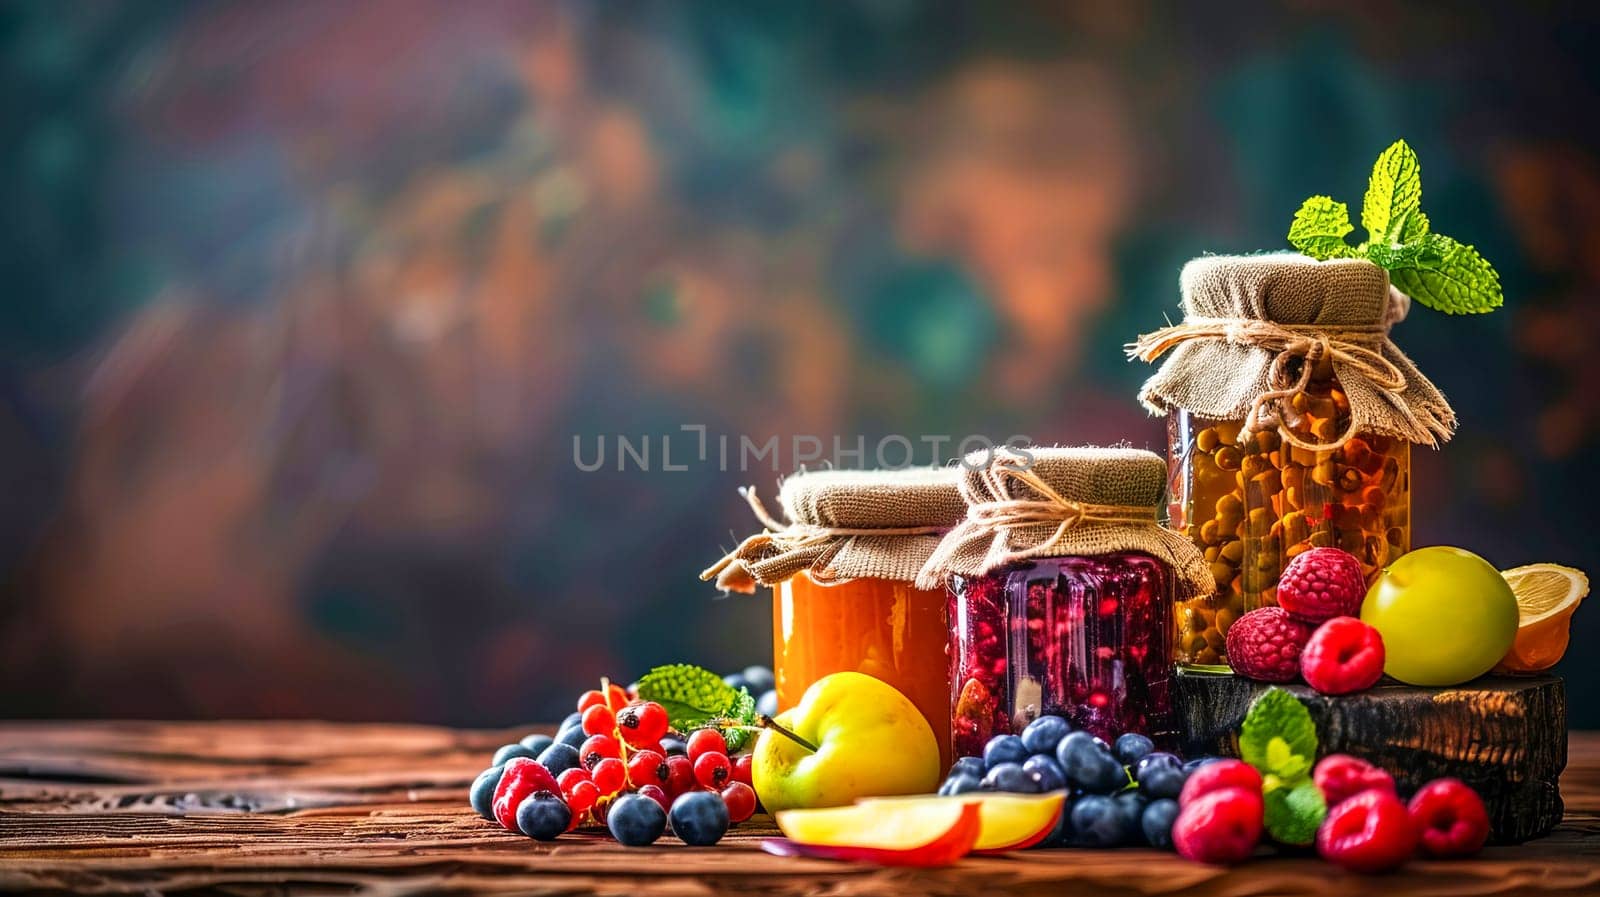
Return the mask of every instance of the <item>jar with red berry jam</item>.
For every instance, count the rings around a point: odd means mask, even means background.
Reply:
[[[1029,448],[998,450],[989,464],[964,472],[961,491],[968,504],[967,518],[942,541],[917,584],[948,583],[952,649],[950,656],[952,751],[959,756],[978,755],[992,735],[1017,732],[1041,714],[1059,714],[1078,727],[1110,740],[1125,732],[1138,732],[1170,745],[1175,737],[1171,690],[1173,602],[1214,586],[1202,557],[1190,542],[1159,524],[1167,466],[1153,453],[1123,448]]]
[[[766,529],[749,538],[701,576],[727,589],[752,593],[759,585],[773,588],[774,671],[779,709],[793,707],[812,683],[829,674],[854,670],[880,679],[907,697],[928,722],[944,751],[949,749],[943,734],[949,727],[946,596],[943,584],[923,590],[912,582],[941,539],[966,513],[954,468],[918,468],[894,471],[824,471],[794,475],[784,481],[778,497],[787,521],[773,519],[750,489],[743,494]]]

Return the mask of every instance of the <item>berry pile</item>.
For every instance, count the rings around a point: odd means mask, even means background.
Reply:
[[[981,757],[961,757],[953,765],[939,793],[948,797],[981,790],[1033,794],[1069,789],[1069,802],[1055,831],[1038,847],[1106,847],[1142,844],[1170,850],[1174,822],[1179,812],[1178,798],[1192,774],[1214,762],[1215,758],[1198,758],[1185,763],[1174,754],[1156,751],[1150,738],[1133,732],[1121,735],[1112,745],[1086,731],[1075,731],[1061,716],[1045,715],[1034,720],[1018,735],[997,735],[988,741]]]
[[[1288,683],[1300,677],[1322,694],[1347,694],[1371,688],[1383,674],[1385,650],[1378,630],[1356,618],[1366,591],[1360,562],[1346,550],[1320,546],[1295,556],[1282,574],[1276,594],[1279,605],[1259,608],[1243,615],[1229,629],[1226,636],[1227,657],[1235,673],[1255,680]]]
[[[1483,802],[1472,789],[1454,778],[1437,779],[1417,791],[1408,804],[1400,801],[1391,775],[1359,758],[1333,753],[1316,765],[1313,779],[1330,809],[1315,833],[1315,845],[1322,858],[1351,871],[1372,873],[1395,868],[1419,851],[1430,857],[1460,857],[1476,853],[1488,839],[1489,823]],[[1250,857],[1263,836],[1263,779],[1257,770],[1239,760],[1222,760],[1205,766],[1190,777],[1181,792],[1171,838],[1178,852],[1187,859],[1202,863],[1233,864]]]
[[[604,826],[624,846],[644,846],[655,842],[668,828],[687,845],[715,845],[729,829],[755,813],[757,801],[751,783],[751,754],[730,755],[722,734],[714,729],[699,729],[683,737],[671,730],[667,711],[658,702],[640,701],[632,690],[604,682],[602,690],[585,691],[554,737],[537,733],[496,750],[490,767],[478,776],[469,790],[471,806],[484,817],[537,840],[549,840],[584,825]]]

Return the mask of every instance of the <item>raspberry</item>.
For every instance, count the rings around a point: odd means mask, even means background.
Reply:
[[[1314,782],[1323,794],[1327,805],[1332,807],[1357,794],[1369,790],[1379,790],[1394,794],[1396,790],[1395,782],[1389,773],[1359,758],[1345,754],[1329,754],[1316,764],[1313,776]]]
[[[1474,854],[1482,848],[1489,834],[1489,822],[1483,802],[1477,793],[1458,779],[1442,778],[1426,784],[1411,799],[1408,809],[1412,821],[1419,834],[1420,847],[1425,854],[1437,857],[1459,857]]]
[[[1312,635],[1301,654],[1301,673],[1306,682],[1319,692],[1330,695],[1348,694],[1370,688],[1382,677],[1385,659],[1384,643],[1377,629],[1353,617],[1341,616],[1325,621]]]
[[[1180,806],[1186,805],[1202,795],[1224,788],[1239,788],[1260,795],[1263,783],[1259,772],[1248,764],[1236,759],[1224,759],[1202,765],[1190,773],[1182,788],[1179,798]]]
[[[1271,682],[1290,682],[1298,676],[1300,653],[1312,633],[1312,625],[1292,618],[1282,607],[1269,606],[1254,610],[1237,619],[1228,630],[1226,637],[1227,659],[1234,672],[1248,678]]]
[[[1380,872],[1397,867],[1412,855],[1418,842],[1415,827],[1406,808],[1393,793],[1375,789],[1361,792],[1336,805],[1329,813],[1318,831],[1316,841],[1318,852],[1324,858],[1346,869],[1359,872]]]
[[[1280,577],[1277,593],[1278,604],[1299,619],[1316,623],[1339,616],[1357,615],[1367,589],[1360,563],[1351,553],[1333,547],[1319,547],[1304,552],[1291,559]]]
[[[1263,801],[1258,794],[1239,788],[1223,788],[1201,795],[1183,807],[1173,825],[1172,838],[1177,852],[1187,859],[1201,863],[1231,864],[1243,861],[1251,855],[1260,839],[1263,820]]]

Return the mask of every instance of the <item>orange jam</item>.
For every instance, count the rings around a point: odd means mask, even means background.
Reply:
[[[774,668],[780,710],[793,707],[812,683],[833,672],[857,671],[882,680],[904,694],[922,713],[940,742],[943,768],[949,767],[950,693],[947,651],[946,590],[919,590],[907,582],[863,577],[834,585],[820,585],[801,572],[774,588]]]

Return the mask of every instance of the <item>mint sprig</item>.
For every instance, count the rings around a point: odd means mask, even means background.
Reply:
[[[1420,210],[1421,190],[1420,165],[1414,152],[1403,139],[1386,148],[1375,163],[1363,203],[1361,219],[1368,239],[1353,248],[1344,238],[1353,231],[1347,206],[1323,195],[1309,197],[1294,215],[1287,237],[1292,246],[1315,259],[1363,258],[1389,271],[1394,285],[1422,305],[1450,314],[1486,313],[1503,305],[1503,294],[1497,271],[1471,246],[1430,231],[1429,218]]]
[[[1318,746],[1314,722],[1304,705],[1289,692],[1273,686],[1256,698],[1246,715],[1240,734],[1240,757],[1262,774],[1266,829],[1273,838],[1285,844],[1300,845],[1310,844],[1327,811],[1324,798],[1310,777]]]
[[[715,727],[722,731],[729,750],[736,751],[746,743],[750,734],[744,727],[753,726],[756,720],[755,701],[746,688],[734,689],[712,671],[690,664],[673,664],[653,668],[638,681],[637,693],[640,700],[657,702],[667,711],[670,728],[680,732],[688,732],[698,728]]]

